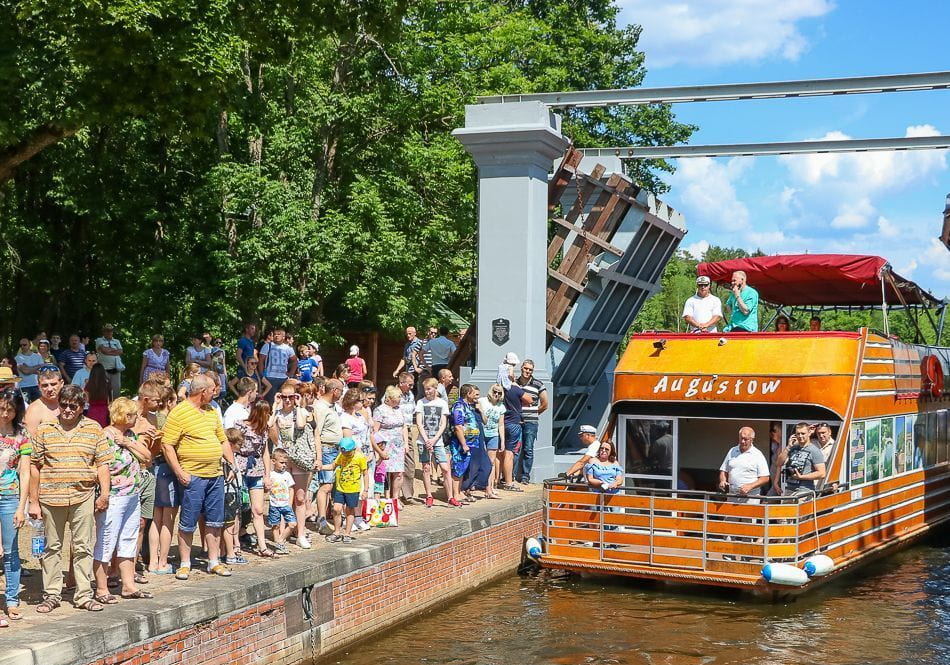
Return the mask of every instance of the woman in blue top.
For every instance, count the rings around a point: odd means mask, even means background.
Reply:
[[[587,481],[591,487],[609,494],[616,494],[623,483],[624,473],[622,468],[617,461],[617,457],[611,441],[605,441],[600,444],[597,458],[586,464],[584,470]]]
[[[588,483],[593,489],[602,491],[606,494],[617,494],[624,481],[624,471],[617,461],[617,457],[612,442],[604,441],[600,445],[596,459],[587,463],[583,469]],[[604,512],[620,512],[620,508],[607,505],[604,498]],[[606,525],[605,530],[616,530],[618,526]],[[606,547],[615,547],[613,544]]]

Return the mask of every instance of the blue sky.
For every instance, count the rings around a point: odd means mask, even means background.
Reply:
[[[939,297],[950,297],[950,252],[938,242],[946,196],[950,191],[950,158],[944,150],[771,157],[676,160],[678,172],[668,179],[672,187],[664,200],[685,214],[689,231],[682,248],[697,254],[710,244],[759,249],[771,254],[793,252],[878,254],[889,260],[898,272],[917,281]],[[766,81],[950,70],[950,2],[858,0],[712,0],[696,1],[618,0],[622,22],[642,24],[641,46],[646,54],[647,86]],[[841,138],[862,138],[950,134],[950,90],[822,98],[681,104],[674,106],[678,118],[701,127],[690,142],[695,144]]]

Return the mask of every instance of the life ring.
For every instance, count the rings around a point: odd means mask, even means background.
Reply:
[[[938,358],[933,355],[927,355],[921,361],[921,390],[922,394],[929,394],[931,397],[938,398],[942,396],[944,384],[944,377],[942,367]]]

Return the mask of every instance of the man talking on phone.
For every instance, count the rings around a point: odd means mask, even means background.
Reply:
[[[758,308],[759,294],[754,288],[748,285],[746,273],[742,271],[735,271],[732,276],[731,283],[731,292],[725,305],[731,309],[731,319],[729,324],[723,328],[723,332],[758,332]]]

